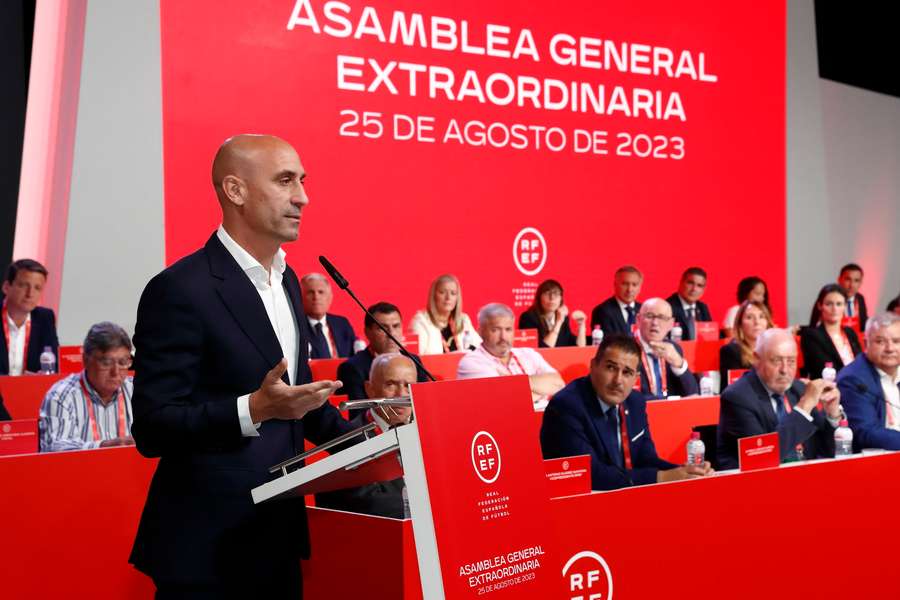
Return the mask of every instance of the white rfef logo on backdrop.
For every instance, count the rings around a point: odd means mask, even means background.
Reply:
[[[597,553],[585,550],[577,553],[570,558],[563,568],[562,575],[568,582],[568,588],[570,592],[570,600],[613,600],[613,583],[610,569],[605,560]]]
[[[485,431],[480,431],[473,437],[471,449],[471,456],[476,475],[485,483],[494,483],[499,476],[501,467],[501,459],[499,447],[494,437],[489,433]]]
[[[515,237],[513,248],[513,257],[516,266],[521,273],[527,276],[533,276],[539,273],[545,265],[547,257],[547,245],[544,236],[536,229],[532,227],[525,227]]]

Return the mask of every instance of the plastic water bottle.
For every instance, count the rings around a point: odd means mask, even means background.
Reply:
[[[673,326],[670,332],[670,339],[675,342],[679,342],[682,341],[683,333],[682,328],[677,324]]]
[[[411,518],[409,500],[407,487],[404,485],[401,492],[403,508],[403,518],[407,519]]]
[[[591,336],[591,342],[593,346],[598,346],[602,343],[604,335],[600,325],[595,325],[592,331]]]
[[[704,373],[699,382],[700,394],[702,396],[710,396],[715,395],[713,379],[706,373]]]
[[[703,464],[705,459],[705,443],[701,440],[699,432],[692,432],[691,437],[686,446],[687,458],[687,465],[694,465],[699,466]]]
[[[40,374],[53,374],[56,369],[56,358],[51,347],[45,346],[40,356]]]
[[[356,339],[353,344],[353,350],[354,354],[364,351],[368,347],[365,341],[360,339]]]
[[[834,431],[835,449],[835,457],[840,458],[850,456],[853,452],[852,448],[853,436],[853,431],[849,428],[847,419],[840,420],[839,427]]]
[[[825,367],[822,371],[821,375],[822,379],[833,384],[836,380],[836,371],[833,366],[832,362],[825,363]]]
[[[464,330],[462,338],[462,345],[463,347],[459,350],[473,350],[476,346],[472,332],[469,330]]]

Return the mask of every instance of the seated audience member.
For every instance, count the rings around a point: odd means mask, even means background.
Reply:
[[[839,373],[837,381],[850,426],[854,434],[854,447],[857,451],[867,448],[881,448],[889,450],[900,450],[900,373],[900,315],[885,312],[868,320],[865,333],[867,345],[865,352]]]
[[[2,322],[4,335],[0,347],[0,375],[20,375],[27,372],[38,372],[40,368],[40,356],[45,347],[50,347],[58,359],[58,342],[55,324],[55,315],[51,309],[38,306],[48,274],[47,269],[36,261],[29,259],[22,259],[14,262],[9,266],[6,278],[3,283]]]
[[[614,274],[614,295],[595,307],[592,311],[590,327],[600,326],[605,335],[616,333],[632,334],[632,328],[636,322],[637,311],[641,309],[641,303],[636,301],[640,291],[643,277],[641,273],[636,267],[628,265],[619,268]]]
[[[812,378],[819,378],[827,362],[831,364],[838,371],[851,363],[862,350],[857,336],[853,328],[841,326],[845,311],[846,294],[843,288],[836,284],[828,284],[821,289],[812,310],[809,325],[800,331],[801,348],[804,361],[803,373]]]
[[[802,444],[804,458],[834,457],[834,431],[843,416],[840,404],[841,395],[835,385],[820,379],[813,380],[805,384],[796,379],[798,349],[794,337],[788,330],[773,328],[762,332],[757,339],[754,354],[754,368],[725,390],[720,397],[720,416],[718,428],[717,452],[719,469],[738,469],[738,439],[778,431],[781,460],[795,453],[798,445]],[[820,401],[825,411],[816,408]]]
[[[541,354],[530,348],[513,348],[514,326],[514,314],[508,306],[498,303],[490,303],[481,308],[478,314],[479,331],[482,342],[477,348],[468,352],[459,362],[457,373],[457,379],[466,379],[523,374],[528,375],[531,388],[533,401],[540,406],[547,398],[563,388],[565,384],[558,372],[548,364]]]
[[[563,290],[560,284],[555,280],[550,279],[543,282],[538,286],[533,303],[529,309],[520,315],[518,329],[538,329],[538,347],[586,346],[586,317],[582,311],[577,310],[572,313],[572,320],[576,322],[577,336],[572,333],[569,316],[569,310],[563,301]]]
[[[644,302],[638,314],[637,321],[638,326],[637,339],[642,348],[640,375],[641,391],[647,399],[661,399],[671,395],[684,396],[694,395],[699,392],[698,383],[683,356],[683,351],[678,343],[665,340],[674,323],[671,307],[668,302],[660,298],[653,298]]]
[[[708,461],[701,466],[679,466],[658,458],[646,413],[646,400],[633,387],[638,374],[641,350],[637,341],[625,334],[614,334],[605,337],[591,362],[589,375],[574,380],[554,396],[545,410],[540,435],[543,456],[548,459],[588,454],[591,458],[592,489],[605,490],[698,477],[712,473]]]
[[[737,313],[735,320],[734,337],[729,343],[721,346],[719,351],[720,363],[721,390],[728,386],[728,370],[745,370],[753,367],[753,356],[756,340],[761,333],[767,329],[773,328],[774,324],[767,308],[762,302],[748,300],[743,302]]]
[[[733,306],[727,311],[722,323],[722,327],[726,337],[733,337],[734,333],[733,331],[737,312],[743,302],[750,300],[760,302],[765,305],[771,319],[772,311],[769,301],[767,285],[760,277],[753,276],[743,278],[739,283],[737,290],[737,304]]]
[[[101,322],[91,327],[83,343],[84,370],[60,380],[49,389],[42,402],[39,420],[41,452],[88,449],[102,447],[132,445],[134,441],[131,436],[133,378],[127,374],[132,362],[132,345],[128,334],[119,326],[109,322]]]
[[[333,295],[330,283],[324,275],[317,273],[310,273],[303,276],[300,281],[304,309],[310,329],[310,358],[315,359],[346,357],[353,355],[353,347],[356,337],[349,320],[342,316],[328,313],[332,303]]]
[[[863,279],[863,270],[858,264],[850,263],[843,266],[840,271],[838,279],[838,284],[845,290],[847,299],[845,312],[847,317],[858,317],[860,331],[864,331],[868,317],[868,313],[864,296],[859,292]]]
[[[893,312],[896,314],[900,314],[900,295],[897,296],[888,303],[886,310],[889,312]]]
[[[690,267],[684,271],[680,281],[678,291],[667,298],[672,310],[675,321],[682,329],[682,339],[688,341],[697,339],[695,322],[712,322],[711,314],[707,305],[700,300],[704,294],[707,282],[707,274],[701,267]]]
[[[358,487],[316,494],[316,506],[346,511],[396,518],[404,518],[402,494],[404,483],[403,476],[389,481],[371,483]],[[411,360],[395,352],[388,352],[377,356],[373,361],[365,386],[367,395],[374,398],[391,398],[409,395],[409,385],[416,381],[416,367]],[[357,428],[373,421],[376,425],[376,433],[380,433],[398,425],[407,424],[410,420],[412,412],[410,407],[381,407],[366,410],[352,421]]]
[[[424,355],[469,350],[463,345],[466,341],[473,347],[482,343],[467,314],[462,311],[462,299],[460,283],[454,275],[446,274],[434,279],[429,290],[427,309],[418,311],[414,316],[410,324],[410,330],[419,337],[419,352]]]
[[[337,370],[337,379],[341,381],[343,385],[340,391],[348,396],[350,400],[366,399],[365,383],[368,379],[373,361],[377,356],[388,353],[398,353],[398,346],[376,325],[375,318],[388,329],[397,339],[402,341],[402,318],[399,310],[395,305],[385,302],[380,302],[368,308],[374,319],[366,314],[364,324],[364,334],[368,341],[368,345],[365,350],[358,352],[348,359],[340,364]],[[417,376],[416,381],[421,382],[427,381],[427,376],[421,371],[417,369]],[[351,411],[350,418],[355,417],[358,411]]]
[[[11,420],[11,417],[4,405],[2,395],[0,395],[0,421]]]

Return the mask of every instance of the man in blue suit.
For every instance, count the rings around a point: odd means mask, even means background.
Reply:
[[[40,370],[40,356],[45,347],[49,347],[58,360],[58,342],[54,313],[51,309],[38,306],[48,274],[47,269],[39,262],[29,259],[20,259],[10,264],[2,288],[2,315],[3,337],[0,341],[0,375],[19,375]]]
[[[139,302],[134,340],[136,348],[132,435],[141,454],[160,459],[150,487],[129,562],[154,579],[158,598],[301,598],[300,558],[308,555],[309,543],[303,497],[253,504],[250,489],[272,480],[268,468],[302,451],[304,437],[319,444],[353,429],[326,400],[340,385],[339,381],[310,382],[305,321],[298,278],[287,264],[280,244],[297,239],[301,215],[308,203],[303,186],[305,173],[295,150],[285,141],[271,136],[239,135],[224,142],[213,163],[212,181],[222,210],[222,224],[201,249],[169,267],[149,281]]]
[[[671,304],[660,298],[651,298],[642,305],[637,318],[638,330],[637,338],[642,347],[644,353],[642,358],[640,371],[641,391],[647,399],[663,399],[669,396],[685,396],[696,395],[699,391],[698,383],[683,355],[683,350],[678,343],[664,340],[674,325]]]
[[[773,432],[779,433],[780,452],[782,461],[796,450],[797,444],[802,444],[804,458],[808,459],[834,456],[834,431],[843,417],[840,401],[841,395],[835,385],[822,379],[814,380],[805,385],[795,380],[797,369],[797,345],[792,333],[782,329],[768,329],[758,337],[754,354],[755,366],[740,379],[727,387],[720,397],[720,416],[717,434],[718,469],[738,469],[738,439]],[[824,411],[816,407],[821,401]]]
[[[573,381],[555,395],[545,410],[540,435],[542,450],[545,459],[587,454],[591,456],[592,489],[609,490],[638,485],[700,477],[712,473],[709,462],[692,466],[679,466],[658,458],[646,414],[646,402],[641,394],[632,389],[637,376],[641,350],[637,342],[625,334],[613,334],[604,339],[590,365],[589,375]]]
[[[869,319],[866,326],[867,351],[841,370],[837,380],[850,426],[854,434],[854,447],[858,452],[864,448],[882,448],[890,450],[900,450],[900,381],[900,315],[888,311]]]
[[[353,355],[356,335],[348,319],[342,316],[327,313],[332,303],[333,295],[330,283],[324,275],[317,273],[308,273],[300,279],[304,308],[306,312],[310,335],[311,358],[316,359],[346,357]]]
[[[641,309],[641,303],[637,301],[643,278],[642,274],[636,267],[628,265],[618,268],[614,275],[614,295],[592,309],[591,320],[591,330],[598,324],[606,336],[615,333],[623,333],[631,335],[633,326],[636,322],[637,311]]]

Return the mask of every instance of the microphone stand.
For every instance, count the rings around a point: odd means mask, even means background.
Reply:
[[[435,377],[426,369],[418,357],[410,353],[400,341],[396,339],[384,325],[380,323],[358,298],[350,288],[349,283],[325,257],[320,255],[318,258],[319,262],[332,278],[338,287],[347,292],[356,303],[373,321],[384,334],[397,345],[400,353],[411,360],[428,378],[432,382],[437,381]]]

